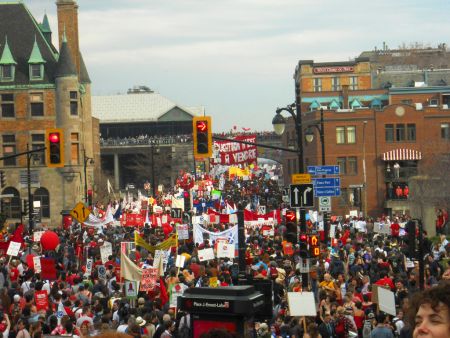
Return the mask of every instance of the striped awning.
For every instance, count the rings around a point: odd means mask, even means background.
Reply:
[[[383,153],[383,160],[386,161],[393,161],[412,160],[421,160],[422,158],[422,154],[421,152],[416,150],[403,148],[404,149],[396,149]]]

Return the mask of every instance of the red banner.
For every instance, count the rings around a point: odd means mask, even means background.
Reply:
[[[134,214],[124,213],[122,216],[122,220],[121,222],[122,226],[136,226],[140,227],[144,225],[145,216],[143,216],[140,214]]]
[[[41,279],[56,280],[56,274],[57,276],[55,264],[55,259],[51,258],[41,258]]]
[[[229,141],[214,141],[214,145],[213,149],[218,150],[218,156],[215,157],[214,164],[228,165],[247,164],[255,163],[257,160],[257,147],[254,145],[250,145],[241,143],[237,143]],[[235,140],[256,143],[256,135],[242,135],[234,137]]]
[[[38,311],[42,310],[47,311],[49,306],[47,291],[43,290],[41,291],[35,291],[35,302],[37,311]]]

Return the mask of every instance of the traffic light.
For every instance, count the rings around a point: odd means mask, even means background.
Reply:
[[[309,257],[308,246],[308,238],[306,234],[301,234],[299,237],[299,254],[301,258],[307,258]]]
[[[6,186],[6,179],[4,171],[0,171],[0,185],[2,189]]]
[[[291,210],[287,210],[285,215],[286,225],[286,229],[285,240],[289,242],[295,244],[297,243],[297,230],[296,215],[295,211]]]
[[[320,252],[319,239],[317,235],[312,235],[309,237],[310,251],[310,257],[314,258],[319,256],[320,254]]]
[[[46,161],[47,167],[64,167],[64,150],[63,129],[58,129],[52,128],[54,129],[46,129]]]
[[[203,116],[199,117],[193,117],[193,133],[194,153],[195,158],[208,158],[212,156],[212,132],[211,117],[207,116]]]

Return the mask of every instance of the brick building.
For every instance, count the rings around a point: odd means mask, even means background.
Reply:
[[[351,62],[315,63],[309,60],[299,62],[294,77],[296,85],[300,90],[303,129],[320,124],[320,109],[324,111],[325,161],[327,165],[338,164],[341,169],[341,196],[332,198],[332,214],[344,215],[355,209],[369,215],[407,213],[419,217],[416,205],[412,203],[409,190],[413,179],[425,169],[424,165],[438,154],[445,155],[450,154],[450,111],[448,107],[450,91],[450,69],[420,69],[416,67],[400,70],[384,64],[380,68],[366,57],[360,57]],[[315,139],[309,144],[303,139],[305,165],[320,165],[322,157],[320,139],[317,131],[313,127]],[[296,154],[286,154],[284,164],[287,184],[292,173],[299,172]],[[284,145],[296,146],[296,135],[291,118],[284,135]],[[434,212],[434,206],[428,205],[422,216],[431,222]]]
[[[89,76],[79,49],[78,28],[78,6],[75,0],[56,0],[57,11],[59,51],[52,43],[52,34],[46,14],[40,24],[21,1],[0,3],[0,156],[7,156],[43,147],[45,143],[45,129],[50,128],[62,128],[64,132],[64,150],[65,166],[61,168],[47,168],[43,152],[29,156],[31,169],[31,197],[33,201],[40,201],[41,206],[36,219],[54,227],[61,223],[61,210],[71,209],[85,196],[84,187],[85,181],[90,190],[94,185],[94,168],[91,160],[99,157],[98,121],[91,117],[91,88]],[[6,177],[0,193],[14,196],[1,199],[1,212],[7,216],[9,223],[23,219],[23,202],[29,200],[27,178],[27,154],[0,161],[0,169]]]

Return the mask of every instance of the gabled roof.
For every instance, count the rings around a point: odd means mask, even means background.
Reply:
[[[43,81],[34,81],[34,83],[54,83],[54,74],[56,69],[57,59],[56,49],[46,41],[38,24],[26,7],[23,3],[0,3],[0,50],[2,50],[6,35],[8,38],[8,43],[12,54],[17,63],[13,85],[26,85],[30,83],[29,78],[29,68],[28,61],[32,52],[35,39],[42,58],[45,62]]]
[[[179,105],[158,93],[141,93],[139,94],[134,94],[102,96],[92,96],[92,115],[100,120],[100,123],[119,123],[142,122],[156,122],[160,118],[173,109],[177,108],[192,116],[199,116],[204,114],[204,107],[185,107]]]
[[[6,65],[17,64],[12,54],[8,44],[7,37],[5,37],[5,46],[4,46],[2,54],[0,58],[0,64]]]

